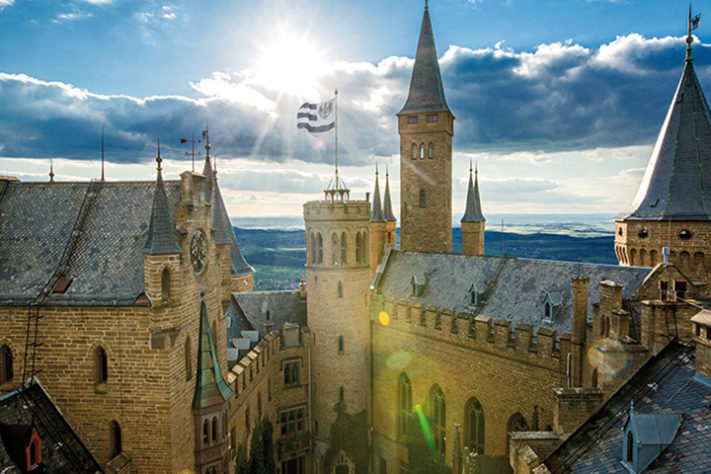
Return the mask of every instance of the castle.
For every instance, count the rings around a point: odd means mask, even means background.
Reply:
[[[156,180],[151,182],[29,183],[0,179],[0,391],[11,391],[35,376],[106,471],[234,473],[237,454],[263,416],[274,424],[276,471],[282,474],[319,473],[408,473],[408,432],[414,416],[427,426],[431,454],[457,473],[476,464],[480,472],[550,472],[547,461],[565,458],[566,443],[579,439],[579,428],[624,383],[677,346],[697,347],[696,382],[711,394],[710,319],[698,311],[711,297],[708,287],[711,205],[705,191],[711,171],[711,115],[694,70],[689,36],[685,68],[636,199],[615,221],[615,250],[620,266],[484,256],[484,218],[477,174],[471,170],[462,224],[462,255],[452,254],[452,142],[454,122],[441,80],[429,10],[425,7],[409,92],[397,119],[400,138],[401,227],[399,250],[395,246],[396,225],[387,173],[382,197],[377,173],[372,200],[351,200],[349,191],[337,178],[319,200],[305,203],[306,279],[295,292],[252,292],[254,271],[242,256],[227,215],[207,146],[203,173],[183,172],[180,181],[163,181],[159,148]]]

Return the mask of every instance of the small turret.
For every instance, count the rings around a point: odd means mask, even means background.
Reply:
[[[181,249],[176,240],[175,235],[175,230],[170,211],[168,205],[168,201],[162,176],[160,149],[160,145],[158,142],[158,155],[156,159],[157,165],[157,175],[153,203],[147,236],[143,251],[144,254],[153,255],[176,254],[181,253]]]
[[[370,230],[369,246],[370,264],[371,276],[374,274],[381,257],[386,240],[386,228],[387,224],[382,211],[382,205],[379,188],[379,174],[376,164],[375,182],[372,209],[369,226]]]
[[[385,191],[383,201],[383,216],[386,223],[386,236],[385,243],[395,245],[397,220],[394,215],[391,202],[389,182],[389,173],[386,165],[386,178]]]
[[[472,176],[472,168],[470,162],[470,174],[466,202],[466,207],[464,215],[461,220],[462,236],[462,253],[465,255],[484,255],[484,243],[485,219],[481,210],[480,194],[478,184],[478,167],[474,173],[474,179]]]

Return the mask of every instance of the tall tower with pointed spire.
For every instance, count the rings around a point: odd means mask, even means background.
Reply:
[[[480,196],[478,182],[478,168],[474,173],[474,180],[472,177],[472,169],[470,163],[470,174],[467,193],[465,213],[461,220],[462,238],[462,254],[467,255],[484,255],[484,243],[485,219],[481,210]]]
[[[451,194],[452,174],[452,142],[454,117],[447,105],[443,88],[428,7],[426,5],[422,23],[408,97],[404,106],[398,114],[398,129],[400,137],[401,175],[401,250],[440,253],[450,253],[452,246],[451,222],[452,214]]]
[[[711,259],[707,258],[711,252],[711,148],[711,112],[694,70],[691,49],[693,38],[689,27],[685,65],[680,81],[659,134],[645,173],[635,198],[627,210],[616,218],[615,251],[620,265],[633,266],[652,266],[663,261],[663,247],[669,247],[669,261],[676,264],[688,277],[705,281],[711,268]]]

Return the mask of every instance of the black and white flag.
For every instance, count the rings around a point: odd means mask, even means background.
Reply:
[[[335,127],[335,99],[319,104],[304,103],[299,109],[297,113],[297,128],[312,133],[320,133],[328,131]]]

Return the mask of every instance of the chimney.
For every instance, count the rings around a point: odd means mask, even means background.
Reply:
[[[696,342],[696,372],[695,379],[704,385],[711,388],[711,310],[704,309],[691,318],[694,332],[694,339]]]

